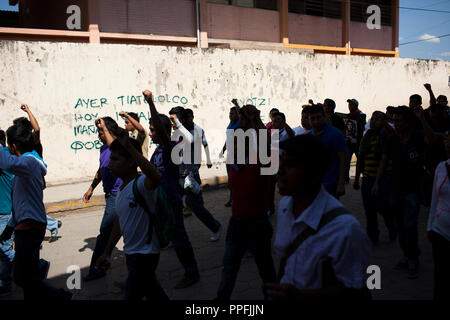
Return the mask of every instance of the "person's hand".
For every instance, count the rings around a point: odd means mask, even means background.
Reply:
[[[287,299],[292,295],[292,293],[295,289],[295,287],[289,284],[272,283],[268,283],[264,285],[264,290],[266,294],[266,298],[270,301],[278,300]]]
[[[149,103],[152,101],[152,92],[150,90],[147,90],[143,91],[143,93],[144,97],[148,104]]]
[[[357,180],[355,179],[353,186],[354,190],[359,190],[360,188],[359,180]]]
[[[83,202],[86,203],[89,201],[93,194],[93,190],[91,185],[88,190],[84,195],[83,198]]]
[[[376,182],[372,188],[371,193],[372,196],[376,196],[378,192],[378,184],[377,186]]]
[[[343,184],[339,184],[336,191],[336,196],[339,197],[345,195],[345,185]]]
[[[104,130],[106,127],[106,126],[103,119],[102,118],[98,118],[97,120],[96,118],[95,125],[96,125],[98,129],[100,129]]]
[[[431,89],[431,85],[429,83],[425,83],[424,86],[427,91],[430,91]]]
[[[2,234],[0,236],[0,243],[2,243],[10,239],[12,235],[14,229],[12,227],[8,226],[4,229],[4,230]]]
[[[312,99],[309,99],[308,102],[309,104],[314,105],[314,103]]]
[[[234,100],[233,98],[231,102],[236,106],[238,106],[238,102],[236,98],[234,98]]]
[[[29,106],[26,104],[22,104],[20,107],[21,111],[22,109],[23,111],[28,113],[30,110],[29,111]]]
[[[127,112],[121,111],[119,112],[119,116],[120,116],[124,118],[125,118],[129,115],[126,113]]]

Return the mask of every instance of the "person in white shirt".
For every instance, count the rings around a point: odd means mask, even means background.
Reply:
[[[109,263],[112,252],[120,238],[123,234],[124,249],[128,273],[125,288],[124,300],[141,300],[145,297],[149,300],[168,300],[167,296],[157,280],[155,271],[159,261],[160,247],[157,234],[150,222],[149,214],[138,202],[133,191],[133,186],[136,180],[137,189],[149,211],[154,212],[156,204],[156,189],[160,183],[160,175],[157,169],[143,156],[140,144],[134,139],[129,137],[126,131],[122,130],[117,137],[109,146],[111,153],[109,166],[112,174],[123,181],[116,199],[116,215],[112,232],[104,253],[98,259],[96,265],[97,269],[109,267]],[[103,120],[99,120],[98,127],[104,129],[105,135],[109,134]],[[143,176],[138,175],[137,166],[142,170]]]
[[[308,133],[312,128],[311,124],[310,126],[308,111],[309,112],[310,105],[304,105],[301,113],[301,126],[296,127],[292,129],[294,131],[295,135],[299,135]]]
[[[448,289],[450,285],[450,220],[450,135],[444,141],[447,154],[449,159],[440,163],[436,168],[432,194],[432,199],[431,203],[427,229],[428,233],[428,237],[432,243],[434,264],[434,300],[449,301],[450,294]]]
[[[371,298],[366,286],[367,270],[371,253],[371,243],[365,231],[359,223],[340,202],[326,191],[321,182],[331,163],[331,154],[320,139],[312,135],[300,135],[281,143],[280,148],[284,150],[281,159],[278,181],[279,193],[284,196],[279,203],[277,229],[274,247],[276,253],[281,256],[278,278],[279,283],[266,284],[265,289],[266,295],[269,300],[285,299],[338,297],[343,298]]]

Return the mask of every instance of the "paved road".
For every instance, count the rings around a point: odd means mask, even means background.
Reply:
[[[183,271],[172,248],[162,252],[157,274],[163,287],[171,299],[189,300],[193,299],[206,300],[214,298],[220,281],[221,273],[221,263],[224,252],[225,235],[216,243],[209,242],[210,232],[195,216],[185,218],[185,223],[194,248],[201,274],[201,281],[192,287],[180,290],[173,289],[174,285],[183,276]],[[69,276],[66,272],[68,265],[79,265],[85,275],[88,266],[103,212],[103,206],[62,213],[58,217],[63,223],[58,240],[51,243],[44,241],[41,256],[51,262],[49,280],[54,286],[64,287]],[[382,275],[381,290],[372,291],[375,299],[431,299],[433,287],[431,246],[425,236],[426,221],[428,216],[427,210],[422,208],[419,220],[420,246],[422,251],[419,279],[407,280],[406,273],[392,269],[402,255],[397,242],[389,243],[386,228],[381,224],[381,240],[379,245],[373,249],[372,263],[380,266]],[[123,293],[123,285],[126,275],[121,241],[113,255],[112,271],[104,278],[90,283],[81,282],[81,290],[76,290],[76,299],[120,299]],[[261,284],[253,258],[243,260],[232,299],[240,299],[253,300],[262,299]],[[220,222],[227,226],[232,210],[224,207],[229,192],[226,188],[204,192],[205,204]],[[360,193],[352,190],[348,184],[347,193],[341,200],[353,213],[365,227]],[[13,295],[2,299],[22,299],[21,289],[14,288]],[[274,255],[277,264],[279,259]],[[275,217],[272,223],[276,223]]]

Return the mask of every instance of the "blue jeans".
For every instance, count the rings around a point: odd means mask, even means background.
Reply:
[[[420,209],[420,197],[419,192],[412,192],[407,194],[402,194],[398,193],[394,194],[394,202],[393,206],[395,214],[395,220],[398,231],[399,243],[405,257],[409,259],[417,259],[420,253],[418,246],[418,217]],[[394,186],[393,190],[401,190],[395,187]]]
[[[201,190],[199,194],[196,194],[190,191],[186,191],[186,200],[185,198],[186,205],[192,209],[192,211],[197,217],[211,232],[216,233],[219,229],[221,225],[212,215],[206,208],[205,208]],[[194,178],[200,186],[201,184],[201,180],[198,172],[194,174]]]
[[[51,217],[47,215],[47,230],[48,230],[52,233],[52,237],[55,234],[57,234],[59,230],[58,227],[58,220]]]
[[[272,226],[267,216],[259,218],[249,218],[231,217],[229,223],[227,232],[225,252],[223,260],[223,269],[221,282],[218,291],[216,300],[222,301],[226,301],[230,299],[236,280],[242,259],[246,251],[249,250],[255,254],[255,260],[259,274],[264,283],[276,282],[276,273],[271,251],[271,239],[273,232]]]
[[[175,227],[173,232],[172,241],[177,256],[180,262],[185,270],[185,276],[190,277],[198,276],[199,273],[192,246],[184,226],[183,205],[182,201],[181,201],[171,203],[174,215],[175,221]]]
[[[142,300],[145,296],[148,301],[168,300],[168,297],[159,283],[156,277],[155,271],[159,261],[159,254],[134,254],[130,255],[126,255],[126,261],[128,272],[125,288],[124,300]]]
[[[0,287],[11,288],[12,280],[11,275],[13,263],[15,252],[12,246],[12,238],[4,242],[0,246]],[[0,215],[0,235],[4,231],[11,216],[11,214],[4,215]]]
[[[98,272],[95,267],[97,260],[104,252],[108,243],[112,230],[116,214],[115,207],[115,203],[116,195],[108,193],[109,194],[105,194],[105,200],[106,204],[103,217],[101,222],[100,231],[99,235],[97,236],[96,243],[93,254],[91,260],[89,272],[90,274]]]

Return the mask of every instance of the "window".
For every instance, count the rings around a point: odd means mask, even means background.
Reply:
[[[340,19],[342,15],[342,0],[289,0],[288,4],[289,12],[310,15],[325,17]]]
[[[371,5],[378,5],[381,10],[381,24],[387,26],[392,26],[392,0],[351,0],[351,21],[366,22],[370,14],[367,14],[367,8]]]
[[[242,7],[253,8],[257,8],[269,10],[278,10],[277,0],[207,0],[207,2],[211,3],[220,4],[224,4]]]

